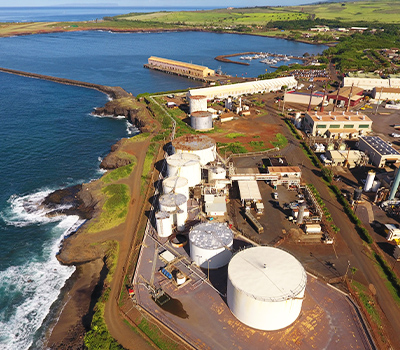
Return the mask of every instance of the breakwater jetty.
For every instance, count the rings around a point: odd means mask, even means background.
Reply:
[[[62,84],[94,89],[104,93],[111,97],[113,99],[115,99],[132,96],[131,94],[130,94],[120,87],[115,87],[107,86],[85,82],[69,79],[56,77],[45,75],[27,72],[11,69],[4,68],[0,67],[0,72],[23,76],[33,78],[51,81]]]
[[[234,61],[229,59],[229,57],[243,56],[254,55],[258,55],[261,53],[259,52],[242,52],[240,53],[231,54],[225,55],[221,55],[217,56],[214,58],[215,60],[227,63],[232,63],[236,64],[249,66],[250,64],[247,62]],[[281,54],[268,53],[267,56],[272,57],[282,58],[286,57],[285,55]],[[307,58],[299,56],[290,56],[291,59],[306,61],[308,59]]]

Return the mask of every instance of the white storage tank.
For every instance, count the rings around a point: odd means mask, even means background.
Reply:
[[[180,209],[175,213],[176,217],[176,223],[177,231],[181,232],[185,230],[186,226],[185,223],[188,216],[187,212],[184,211]]]
[[[373,184],[375,176],[375,172],[372,170],[370,170],[367,175],[366,181],[364,187],[364,191],[367,192],[371,191]]]
[[[225,179],[226,177],[226,169],[223,167],[219,165],[211,165],[208,169],[208,181],[210,182],[214,180],[218,180]]]
[[[183,177],[175,176],[171,176],[173,177],[168,177],[163,180],[163,193],[165,194],[173,192],[174,193],[180,193],[186,196],[186,198],[189,198],[189,192],[188,179]]]
[[[192,112],[203,111],[207,111],[207,97],[202,95],[193,95],[195,96],[190,96],[189,102],[190,114],[194,113]]]
[[[169,177],[177,176],[186,178],[188,181],[188,186],[193,187],[201,182],[201,171],[200,158],[197,154],[181,153],[177,153],[170,156],[166,158],[167,164],[167,172]]]
[[[172,234],[172,230],[173,220],[172,215],[166,212],[160,211],[155,214],[157,231],[160,238],[161,237],[168,237]]]
[[[196,130],[209,130],[213,128],[213,114],[207,111],[198,111],[191,113],[190,119],[191,121],[191,127]]]
[[[232,255],[229,248],[233,245],[233,232],[224,223],[217,223],[207,222],[196,225],[192,228],[189,234],[190,257],[199,267],[214,269],[224,266],[228,263]]]
[[[169,213],[175,213],[180,210],[183,210],[186,214],[187,216],[187,197],[182,194],[168,193],[168,194],[161,195],[159,199],[160,211],[163,211]]]
[[[177,138],[172,141],[172,145],[175,153],[184,153],[195,154],[200,157],[200,163],[202,166],[210,162],[215,161],[216,157],[216,142],[211,138],[205,135],[194,135],[188,134]]]
[[[233,256],[228,266],[227,299],[227,303],[232,313],[243,323],[250,327],[261,330],[270,331],[285,328],[294,322],[299,317],[304,296],[307,278],[305,270],[298,260],[285,251],[271,247],[260,246],[242,250]]]

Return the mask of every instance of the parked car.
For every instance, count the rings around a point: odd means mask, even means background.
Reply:
[[[400,138],[400,134],[396,133],[392,133],[391,136],[395,138]]]
[[[273,193],[273,197],[276,201],[278,198],[278,193],[276,192]]]

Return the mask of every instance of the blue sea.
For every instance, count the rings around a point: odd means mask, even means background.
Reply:
[[[0,268],[0,348],[8,350],[21,349],[40,349],[45,328],[41,326],[52,305],[57,299],[62,287],[74,271],[74,267],[60,266],[55,257],[63,238],[82,223],[76,216],[49,218],[39,204],[48,193],[57,189],[95,179],[101,176],[99,165],[101,160],[118,139],[131,136],[129,124],[123,119],[101,118],[92,114],[93,108],[103,106],[107,101],[107,96],[97,91],[78,87],[60,85],[52,82],[0,73],[0,146],[1,152],[0,183],[0,235],[1,243]],[[205,65],[213,69],[221,66],[222,70],[232,75],[255,76],[265,72],[265,65],[254,61],[248,67],[216,62],[213,57],[222,54],[249,51],[265,51],[293,55],[321,52],[325,47],[255,36],[193,32],[177,33],[114,33],[93,31],[0,38],[0,67],[9,68],[107,85],[120,86],[135,95],[145,92],[165,91],[200,86],[199,82],[142,68],[148,57],[155,55]],[[62,14],[52,9],[40,15],[49,20],[57,20]],[[79,15],[80,7],[72,11]],[[27,8],[25,16],[33,14]],[[112,11],[101,15],[116,14]],[[0,14],[0,21],[5,19]]]

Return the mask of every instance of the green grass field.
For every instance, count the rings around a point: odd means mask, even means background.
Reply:
[[[210,11],[190,11],[168,12],[140,13],[133,13],[119,16],[116,18],[134,21],[146,21],[159,22],[173,24],[202,25],[215,25],[219,26],[224,25],[261,25],[266,23],[264,22],[304,19],[308,18],[309,14],[296,11],[295,12],[269,9],[258,8],[256,12],[249,9],[218,10]]]
[[[400,23],[400,1],[396,0],[379,0],[377,1],[371,0],[369,1],[346,2],[340,3],[328,3],[315,5],[287,7],[287,9],[291,11],[302,11],[309,14],[315,14],[315,17],[323,19],[339,20],[345,22],[354,22],[358,21],[386,23]]]

